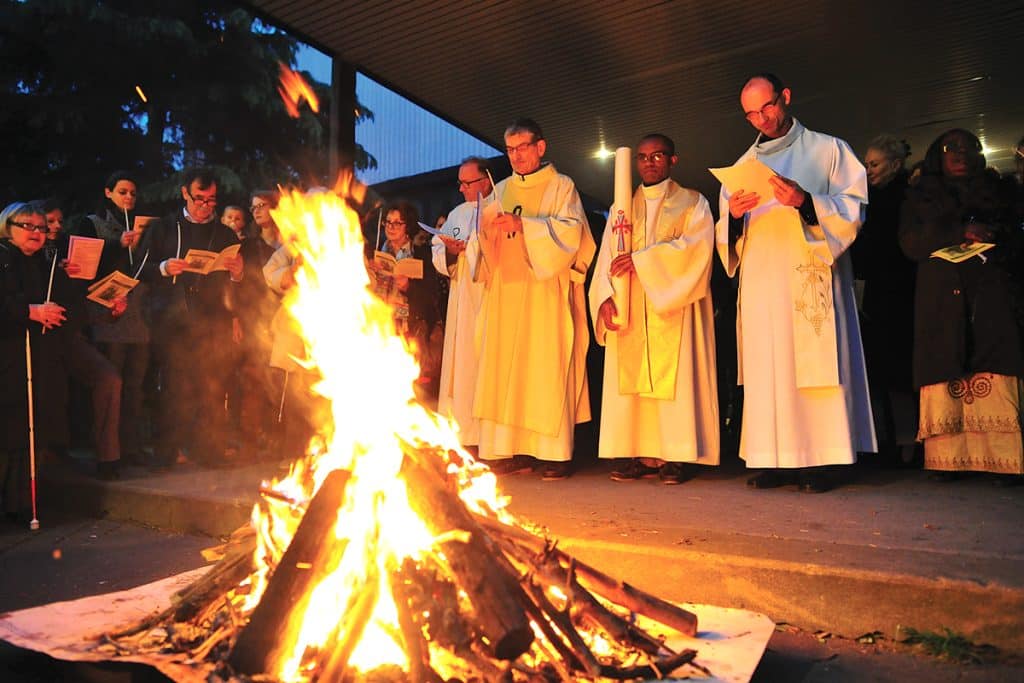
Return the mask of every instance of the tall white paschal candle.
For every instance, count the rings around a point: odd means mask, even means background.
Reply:
[[[632,204],[632,153],[630,147],[618,147],[615,154],[614,181],[614,201],[611,211],[611,222],[615,235],[613,246],[613,256],[632,252],[632,236],[631,232],[632,214],[631,210]],[[612,276],[613,298],[617,313],[612,320],[621,328],[629,324],[630,274],[622,276]]]

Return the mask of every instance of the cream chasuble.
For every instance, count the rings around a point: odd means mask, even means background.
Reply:
[[[717,249],[728,274],[733,277],[738,267],[740,280],[737,319],[739,378],[745,389],[740,454],[751,468],[787,468],[853,463],[856,451],[873,452],[876,446],[853,289],[852,268],[846,251],[860,228],[867,199],[866,172],[849,145],[837,138],[805,129],[795,118],[788,134],[772,141],[759,139],[736,163],[755,157],[781,175],[796,181],[811,197],[819,225],[805,225],[797,209],[779,204],[773,197],[747,214],[742,235],[730,245],[728,195],[723,187],[720,199],[720,217],[716,230]]]
[[[477,319],[477,340],[480,357],[473,413],[480,421],[479,455],[484,458],[503,458],[522,453],[553,462],[571,460],[574,424],[590,420],[585,361],[589,338],[583,282],[596,248],[574,183],[548,165],[527,176],[515,175],[497,184],[495,191],[504,212],[520,213],[524,229],[513,237],[498,235],[498,262],[482,268],[480,238],[471,234],[466,253],[474,279],[486,278],[480,310]]]
[[[450,278],[450,283],[441,369],[438,403],[438,413],[455,421],[459,427],[459,442],[465,446],[478,444],[479,426],[472,413],[478,362],[475,346],[475,325],[483,290],[483,283],[473,282],[465,252],[459,254],[455,263],[448,267],[445,246],[438,236],[432,238],[432,260],[439,274]],[[462,203],[449,213],[445,225],[445,233],[465,241],[476,227],[476,201]]]
[[[600,305],[613,294],[609,269],[617,236],[606,225],[589,294],[591,311],[598,343],[606,345],[599,453],[600,458],[640,457],[713,465],[719,463],[719,438],[714,326],[710,279],[714,247],[714,225],[707,200],[699,194],[668,179],[654,186],[638,188],[633,198],[632,256],[635,268],[630,288],[630,326],[615,332],[607,331],[597,315]]]

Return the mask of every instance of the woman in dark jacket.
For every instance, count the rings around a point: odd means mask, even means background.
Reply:
[[[953,129],[936,138],[926,154],[921,181],[909,191],[900,226],[900,243],[906,255],[918,263],[915,305],[914,385],[920,388],[920,417],[918,438],[925,442],[925,468],[951,473],[970,469],[1017,476],[1024,474],[1024,450],[1021,438],[1021,400],[1024,395],[1024,356],[1015,308],[1020,305],[1021,217],[1015,213],[1012,186],[986,170],[979,139],[967,130]],[[935,251],[979,244],[995,245],[984,252],[959,261],[955,253],[941,259]]]
[[[17,201],[0,212],[0,388],[0,492],[4,511],[10,518],[27,510],[29,501],[29,412],[28,407],[26,329],[29,333],[32,367],[34,436],[37,452],[67,444],[67,364],[69,339],[78,310],[71,305],[76,296],[64,270],[57,267],[49,303],[47,298],[50,270],[44,251],[47,230],[45,216],[40,206]]]
[[[385,208],[383,225],[385,240],[379,251],[392,255],[398,261],[408,258],[415,258],[422,262],[422,278],[409,278],[389,273],[375,267],[378,293],[393,306],[396,329],[415,348],[421,369],[420,383],[436,385],[439,380],[440,353],[434,332],[440,321],[439,292],[436,270],[431,266],[432,258],[429,242],[417,246],[412,238],[419,232],[417,210],[409,202],[399,202]],[[443,331],[439,339],[443,340]]]
[[[88,303],[93,340],[122,377],[122,394],[120,416],[121,450],[125,458],[141,461],[145,435],[144,384],[150,361],[150,333],[146,312],[149,285],[141,281],[127,297],[127,305],[119,315],[112,315],[111,310],[94,303]],[[103,262],[96,277],[102,277],[116,270],[136,279],[147,256],[137,250],[141,231],[133,230],[137,201],[137,184],[133,175],[124,171],[115,171],[104,183],[104,197],[96,211],[87,217],[97,236],[105,241]]]
[[[865,157],[869,189],[865,220],[851,249],[855,278],[864,282],[861,310],[865,356],[881,456],[892,463],[907,463],[913,459],[917,430],[917,397],[912,385],[913,319],[916,264],[905,256],[899,245],[898,233],[902,208],[908,188],[908,175],[904,165],[909,152],[906,143],[888,135],[880,135],[869,143]]]

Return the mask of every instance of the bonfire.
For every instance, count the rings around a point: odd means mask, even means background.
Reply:
[[[492,472],[459,446],[457,426],[419,404],[412,389],[419,372],[412,350],[394,332],[391,308],[371,294],[359,218],[349,202],[357,184],[348,179],[331,192],[285,194],[273,216],[296,257],[295,282],[284,302],[305,342],[307,366],[319,377],[314,389],[330,404],[330,414],[306,453],[281,480],[265,482],[250,524],[217,551],[221,560],[199,581],[176,595],[172,608],[109,634],[103,640],[120,653],[187,652],[192,661],[211,664],[222,679],[293,681],[382,680],[435,681],[622,680],[665,677],[683,666],[704,674],[692,650],[672,651],[665,642],[666,633],[696,634],[696,616],[579,562],[508,512]]]

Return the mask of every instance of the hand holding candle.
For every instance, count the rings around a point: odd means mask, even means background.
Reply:
[[[632,155],[630,147],[618,147],[615,154],[614,185],[614,201],[611,211],[611,222],[616,238],[612,251],[613,261],[610,271],[612,279],[614,315],[613,319],[617,329],[628,326],[630,310],[630,275],[634,272],[631,254],[632,250],[632,182],[631,178],[632,162]]]

